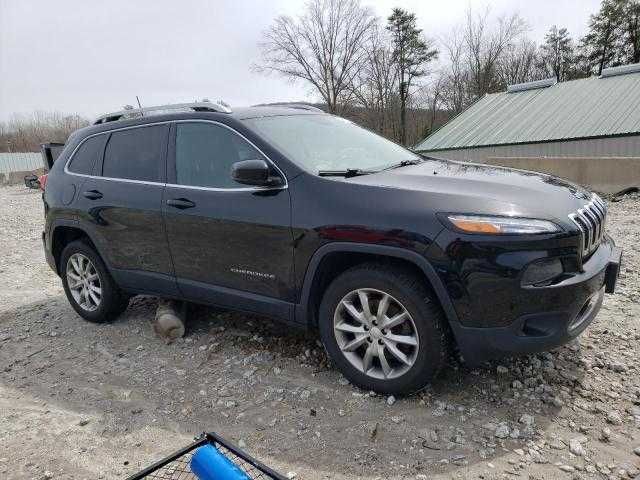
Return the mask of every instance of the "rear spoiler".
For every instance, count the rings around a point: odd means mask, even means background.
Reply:
[[[41,144],[41,152],[45,169],[47,171],[51,169],[55,161],[59,156],[63,149],[65,144],[61,143],[52,142],[48,143]]]

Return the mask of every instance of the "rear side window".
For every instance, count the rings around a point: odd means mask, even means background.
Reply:
[[[176,175],[177,184],[181,185],[217,188],[233,188],[244,186],[231,179],[231,166],[238,161],[253,159],[262,159],[263,157],[254,147],[237,134],[227,128],[214,123],[177,123],[175,153]]]
[[[83,142],[73,155],[71,162],[68,167],[68,170],[73,173],[88,175],[92,174],[94,166],[102,155],[108,135],[99,135],[89,138]]]
[[[158,125],[118,131],[112,133],[107,144],[104,156],[102,174],[105,177],[155,182],[159,182],[163,176],[165,152],[167,137],[167,125]]]

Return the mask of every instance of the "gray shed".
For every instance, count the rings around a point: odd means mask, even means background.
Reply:
[[[504,165],[552,173],[604,191],[616,191],[627,186],[640,184],[640,64],[604,69],[601,76],[559,83],[552,79],[509,86],[506,92],[486,95],[437,131],[415,146],[415,151],[449,159]]]

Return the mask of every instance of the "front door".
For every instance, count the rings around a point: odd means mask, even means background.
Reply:
[[[222,124],[208,121],[186,121],[174,123],[168,166],[168,183],[164,193],[163,206],[168,239],[179,289],[188,298],[243,310],[256,311],[275,316],[288,316],[293,301],[292,282],[293,255],[289,193],[286,187],[273,188],[251,187],[236,183],[231,177],[231,166],[238,161],[250,159],[263,159],[270,162],[256,147],[234,130]]]

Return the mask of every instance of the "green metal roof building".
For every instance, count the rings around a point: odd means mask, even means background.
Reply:
[[[415,150],[435,156],[449,159],[532,167],[514,161],[518,159],[552,158],[560,161],[564,158],[640,157],[640,64],[604,69],[601,76],[559,83],[552,79],[509,86],[506,92],[486,95],[437,131],[415,146]]]

